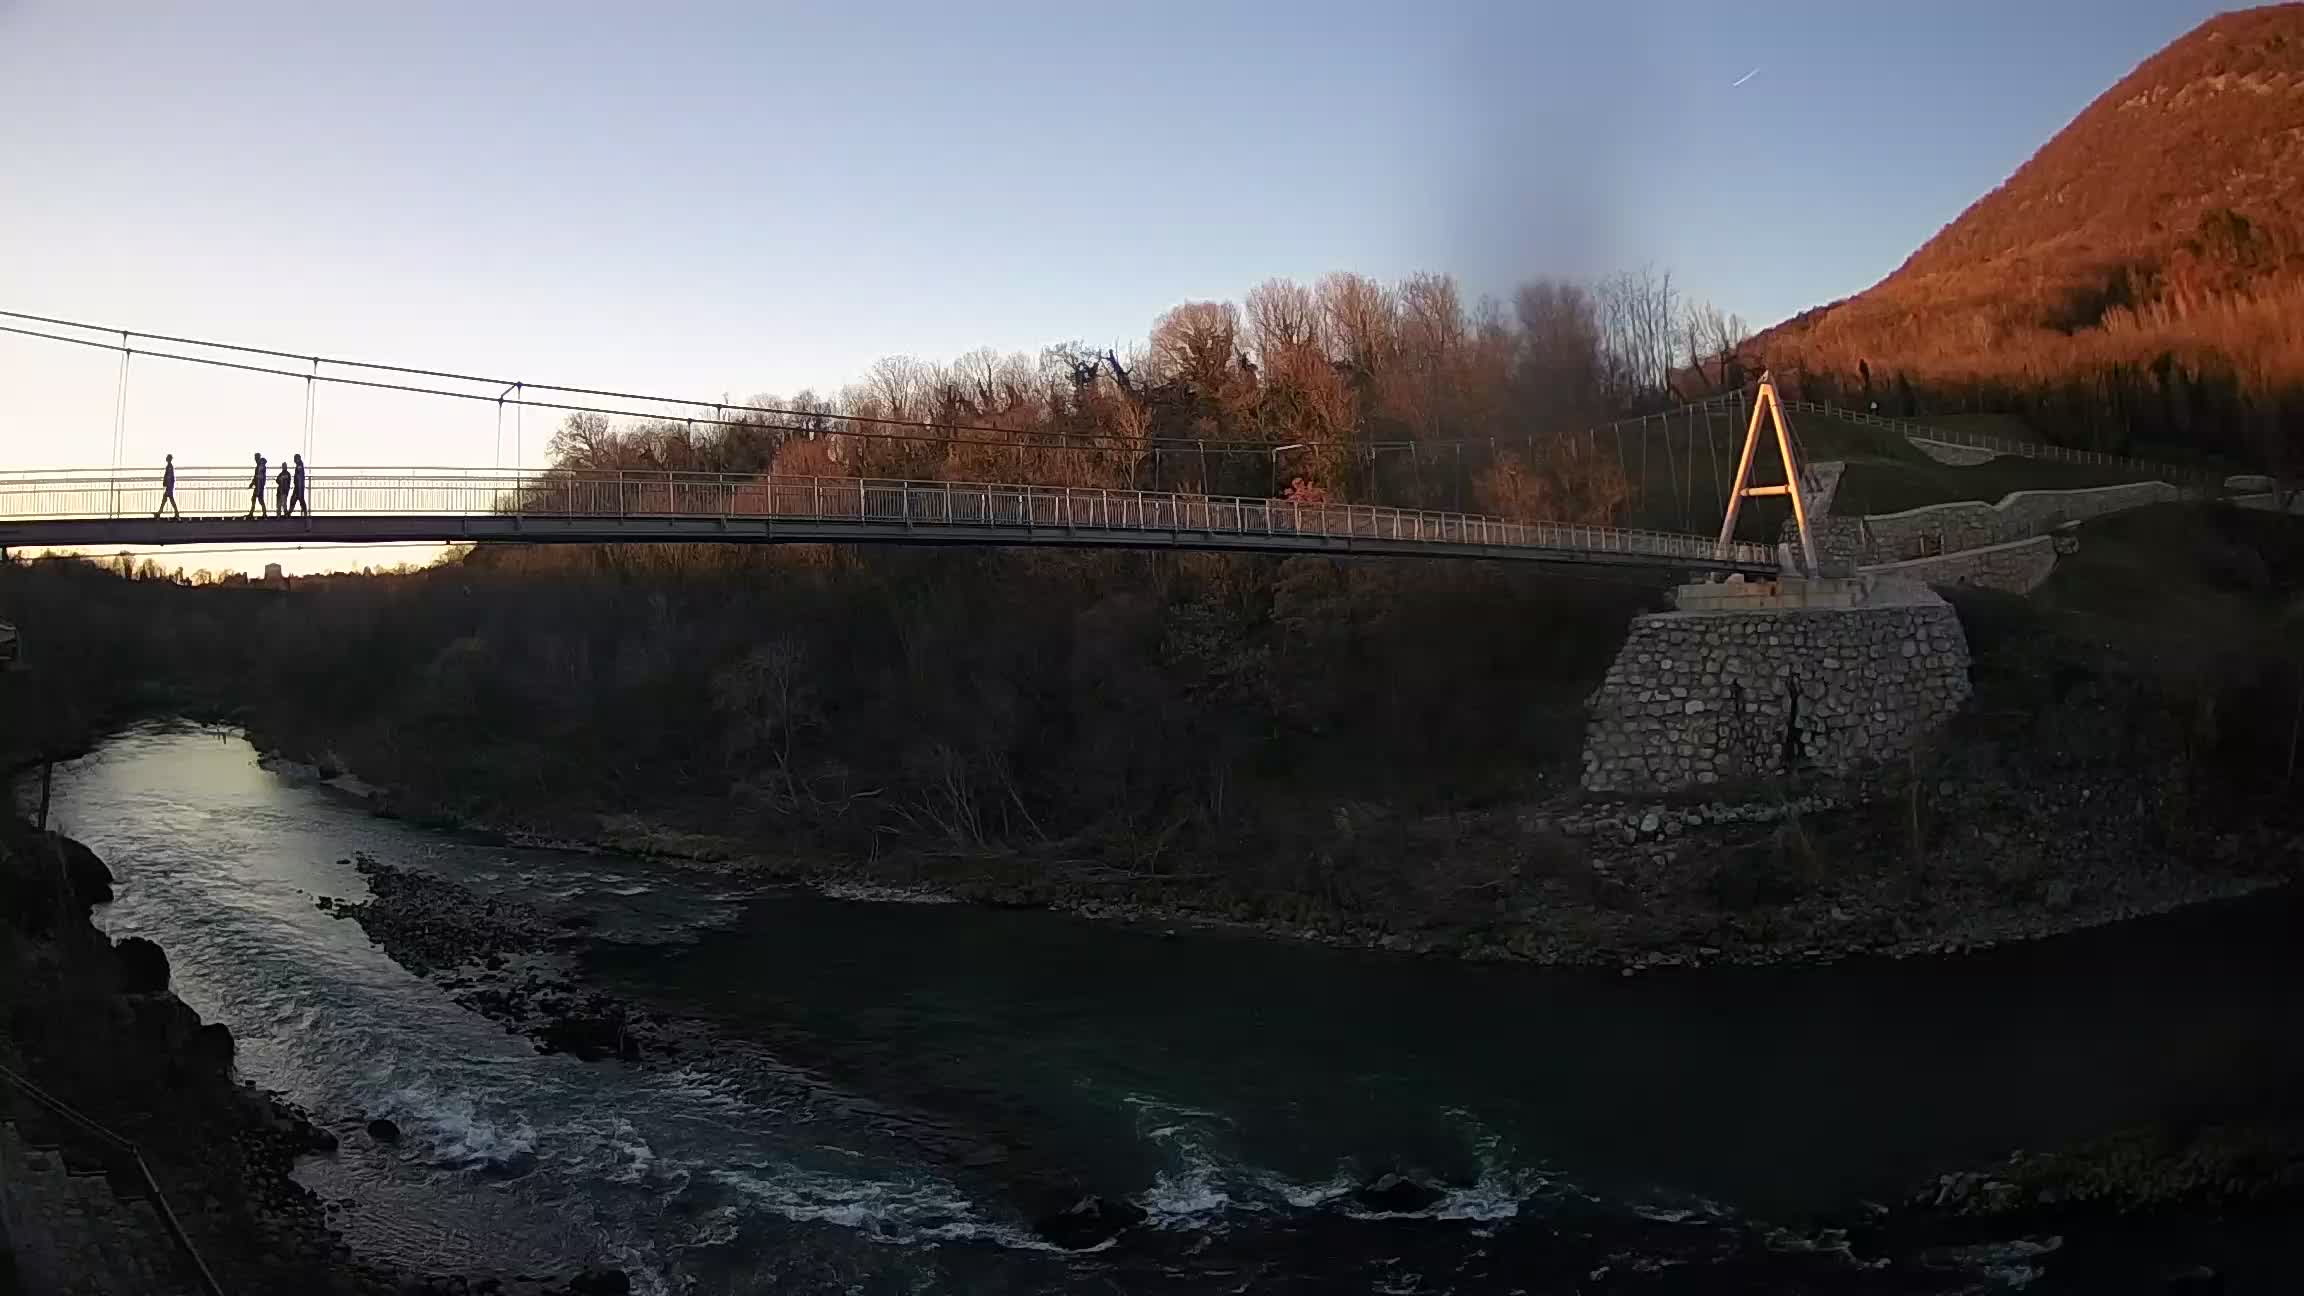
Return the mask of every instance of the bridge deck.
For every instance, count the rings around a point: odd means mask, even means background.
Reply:
[[[82,472],[0,474],[0,547],[160,546],[178,544],[434,541],[510,541],[534,543],[876,543],[1148,548],[1498,559],[1769,573],[1778,567],[1772,547],[1739,542],[1723,549],[1711,537],[1363,505],[1010,484],[652,473],[504,473],[393,469],[333,470],[310,485],[311,516],[247,518],[251,481],[245,469],[180,471],[175,496],[184,517],[154,518],[162,498],[157,476]]]

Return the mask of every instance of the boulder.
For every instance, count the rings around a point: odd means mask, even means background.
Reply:
[[[584,1061],[595,1061],[607,1056],[636,1062],[641,1055],[639,1042],[624,1028],[624,1024],[618,1017],[571,1014],[554,1016],[534,1033],[540,1052],[566,1052]],[[544,1006],[547,1012],[555,1011],[556,1004]]]
[[[116,944],[115,953],[122,975],[122,988],[125,992],[147,994],[167,991],[170,981],[170,968],[164,951],[154,943],[141,937],[127,937]]]
[[[1098,1245],[1146,1219],[1146,1212],[1133,1204],[1089,1194],[1063,1210],[1042,1219],[1036,1224],[1036,1233],[1051,1243],[1067,1250],[1081,1250]]]
[[[66,879],[75,902],[84,906],[108,903],[115,897],[112,888],[114,879],[105,863],[86,846],[61,834],[51,833],[48,840],[62,857]]]
[[[192,1064],[200,1070],[219,1076],[228,1074],[233,1064],[235,1045],[229,1028],[221,1023],[209,1023],[199,1027],[193,1034],[186,1051]]]
[[[387,1145],[395,1144],[401,1139],[401,1131],[394,1121],[384,1118],[370,1119],[366,1126],[366,1132],[376,1143]]]
[[[1366,1209],[1393,1214],[1407,1214],[1425,1210],[1441,1201],[1446,1196],[1441,1190],[1397,1174],[1387,1173],[1371,1183],[1354,1190],[1351,1196],[1354,1203]]]

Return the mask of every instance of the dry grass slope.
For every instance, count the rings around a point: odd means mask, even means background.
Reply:
[[[2304,122],[2304,5],[2285,4],[2218,16],[2162,50],[2096,100],[2023,166],[1869,291],[1788,321],[1754,340],[1767,362],[1802,375],[1818,393],[1858,391],[1919,410],[1981,409],[2022,414],[2055,439],[2124,448],[2153,443],[2199,447],[2258,462],[2279,461],[2292,451],[2280,418],[2304,404]]]

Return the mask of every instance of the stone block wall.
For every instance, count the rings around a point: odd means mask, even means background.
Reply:
[[[1837,491],[1846,469],[1844,461],[1820,461],[1806,464],[1803,476],[1806,488],[1803,499],[1812,521],[1830,514],[1836,501]]]
[[[1857,517],[1811,516],[1811,528],[1823,572],[1809,575],[1848,573],[1866,560],[1867,552],[1864,519]],[[1780,529],[1779,543],[1789,547],[1796,560],[1800,554],[1798,528],[1795,520],[1787,518]]]
[[[1819,461],[1804,465],[1804,499],[1822,570],[1806,575],[1843,574],[1853,571],[1863,556],[1862,530],[1860,520],[1834,518],[1832,511],[1847,464],[1841,461]],[[1787,547],[1794,563],[1802,563],[1797,521],[1788,515],[1780,527],[1779,544]]]
[[[1794,771],[1844,772],[1866,762],[1894,757],[1949,719],[1970,694],[1967,644],[1956,615],[1940,598],[1921,590],[1907,600],[1856,609],[1764,612],[1671,612],[1636,617],[1624,646],[1592,699],[1585,745],[1583,786],[1596,794],[1651,794]]]
[[[1864,520],[1871,536],[1873,558],[1893,561],[1911,555],[1923,542],[1938,543],[1944,553],[2000,543],[2029,534],[2036,534],[2065,523],[2181,498],[2177,487],[2163,482],[2145,482],[2076,490],[2015,492],[1993,505],[1970,501],[1928,506],[1896,513],[1868,515]]]
[[[2030,539],[1951,553],[1936,557],[1866,567],[1862,571],[1870,576],[1907,580],[1934,587],[1964,587],[1996,590],[2019,595],[2029,594],[2045,582],[2055,569],[2057,554],[2054,538],[2039,535]]]

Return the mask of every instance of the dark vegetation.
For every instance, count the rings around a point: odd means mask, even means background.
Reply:
[[[220,717],[254,683],[251,629],[283,595],[247,585],[190,588],[147,564],[142,579],[127,579],[118,568],[77,561],[15,561],[0,564],[0,619],[16,624],[24,634],[26,671],[0,672],[0,771],[12,771],[37,758],[77,756],[97,737],[127,721],[155,713]]]
[[[2184,723],[2186,765],[2219,767],[2221,782],[2290,798],[2298,787],[2298,743],[2304,735],[2304,522],[2263,512],[2163,505],[2110,516],[2087,526],[2079,552],[2064,559],[2039,597],[2043,639],[2096,647],[2095,668],[2106,676],[2132,678],[2158,695]]]
[[[2304,409],[2304,338],[2296,324],[2304,297],[2304,64],[2304,6],[2285,4],[2218,16],[2164,49],[2098,98],[2024,166],[1867,293],[1807,313],[1756,338],[1747,355],[1798,377],[1806,394],[1903,415],[1956,410],[2019,414],[2053,440],[2111,451],[2214,454],[2293,476],[2304,471],[2304,441],[2292,429]]]
[[[1289,847],[1327,832],[1346,804],[1376,801],[1403,812],[1524,795],[1539,771],[1571,765],[1581,734],[1580,700],[1603,672],[1630,615],[1658,602],[1655,586],[1474,565],[1181,556],[803,551],[725,553],[716,567],[630,571],[649,554],[596,553],[600,567],[571,567],[568,551],[482,551],[456,566],[292,597],[252,637],[262,665],[247,715],[261,736],[403,790],[412,807],[547,826],[595,811],[633,811],[757,840],[869,856],[885,849],[958,852],[1033,847],[1150,875],[1206,867],[1202,853],[1224,844],[1264,891],[1367,885]]]
[[[1534,903],[1608,911],[1612,884],[1581,863],[1595,846],[1526,827],[1526,810],[1572,788],[1586,697],[1653,589],[1505,565],[1198,556],[803,549],[654,551],[501,548],[416,573],[315,583],[288,593],[193,590],[63,562],[0,569],[0,606],[28,630],[41,696],[109,697],[129,680],[246,723],[261,744],[383,784],[399,812],[679,851],[844,867],[1026,902],[1085,895],[1169,903],[1272,922],[1471,932]],[[2100,520],[2034,600],[1962,595],[1980,692],[1970,714],[1907,771],[1886,771],[1887,802],[1837,828],[1767,835],[1756,858],[1731,852],[1714,901],[1732,908],[1800,903],[1961,837],[1963,858],[2014,858],[1977,834],[2029,809],[1941,788],[2058,786],[2085,818],[2083,791],[2117,783],[2164,823],[2172,851],[2240,813],[2282,804],[2304,691],[2304,636],[2296,633],[2304,527],[2271,514],[2170,505]],[[2046,847],[2002,881],[2036,902],[2056,874],[2056,850]],[[1706,885],[1704,869],[1674,862],[1656,874],[1676,892]],[[1977,874],[1946,909],[1994,905],[1992,879]],[[2159,850],[2116,832],[2106,851]]]

